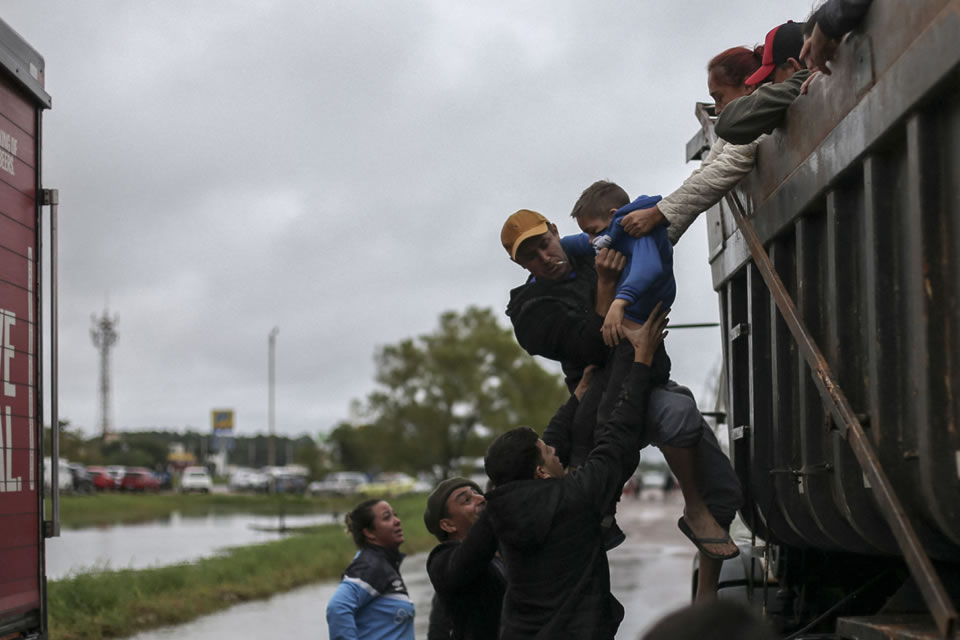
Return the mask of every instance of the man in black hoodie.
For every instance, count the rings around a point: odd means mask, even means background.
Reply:
[[[629,370],[611,419],[598,427],[595,445],[582,466],[567,474],[554,449],[542,441],[533,430],[523,426],[501,435],[491,445],[485,458],[485,470],[496,487],[487,494],[486,515],[498,540],[509,579],[501,619],[501,640],[536,638],[546,640],[612,640],[625,610],[610,592],[609,567],[603,545],[601,522],[605,508],[620,491],[624,468],[635,468],[651,382],[653,356],[663,339],[666,320],[658,306],[645,324],[624,323],[626,337],[634,347],[633,362],[616,361]]]

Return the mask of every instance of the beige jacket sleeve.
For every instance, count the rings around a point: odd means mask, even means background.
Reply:
[[[679,188],[661,200],[658,204],[660,211],[670,224],[668,234],[671,243],[676,244],[682,235],[699,214],[713,206],[747,174],[753,169],[759,139],[745,145],[733,145],[719,138],[714,144],[700,167],[693,172]]]

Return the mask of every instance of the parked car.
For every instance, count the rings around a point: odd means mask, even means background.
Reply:
[[[278,474],[274,476],[273,491],[277,493],[292,493],[301,494],[305,492],[307,488],[307,482],[305,477],[297,474]]]
[[[60,492],[70,492],[73,488],[73,480],[68,461],[60,458],[58,468],[58,486]],[[44,490],[49,493],[52,485],[52,459],[46,456],[44,460],[43,472]]]
[[[189,492],[194,491],[204,493],[209,493],[212,489],[213,484],[212,479],[207,469],[201,466],[192,466],[184,469],[181,479],[180,488],[181,492]]]
[[[413,491],[416,481],[412,477],[407,474],[398,472],[388,472],[380,475],[376,482],[365,484],[357,488],[357,493],[369,498],[378,497],[386,497],[405,494]]]
[[[68,465],[72,478],[73,486],[72,488],[75,493],[88,495],[94,493],[96,489],[92,478],[83,465],[76,463],[71,463]]]
[[[325,495],[348,496],[357,493],[359,488],[367,483],[367,478],[365,474],[358,472],[335,472],[327,475],[323,481],[315,481],[310,483],[307,488],[308,493],[312,495]]]
[[[118,465],[112,465],[105,467],[107,473],[112,476],[115,482],[115,486],[118,490],[121,486],[122,480],[126,472],[126,467]]]
[[[113,476],[102,466],[88,466],[86,470],[92,481],[96,489],[100,491],[109,490],[113,490],[117,488],[116,482]]]
[[[159,490],[160,482],[153,472],[146,468],[140,467],[127,469],[121,481],[120,489],[131,491],[155,491]]]
[[[269,490],[271,481],[270,476],[262,472],[251,469],[237,469],[229,478],[228,486],[231,491],[249,491],[264,492]]]

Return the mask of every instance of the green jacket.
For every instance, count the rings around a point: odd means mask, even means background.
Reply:
[[[750,143],[764,133],[770,133],[784,122],[786,111],[800,94],[801,85],[810,75],[810,71],[805,69],[797,72],[784,82],[764,85],[749,95],[737,98],[724,107],[715,125],[715,131],[717,136],[731,143],[740,145]]]

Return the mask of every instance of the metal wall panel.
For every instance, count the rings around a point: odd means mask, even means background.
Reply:
[[[935,558],[960,560],[960,387],[955,372],[960,363],[960,259],[960,122],[960,1],[913,2],[908,12],[896,0],[875,0],[864,34],[854,36],[841,49],[833,78],[825,78],[789,112],[786,126],[762,143],[756,171],[741,185],[746,207],[781,279],[876,448],[876,452],[924,546]],[[711,269],[721,301],[732,430],[744,439],[731,441],[735,466],[753,498],[744,515],[760,533],[790,545],[873,554],[899,553],[853,453],[827,411],[786,326],[755,273],[745,243],[724,205],[708,212]]]

